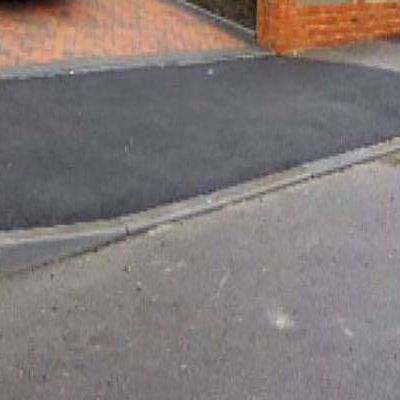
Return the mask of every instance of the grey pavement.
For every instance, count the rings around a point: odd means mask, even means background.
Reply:
[[[342,152],[384,141],[400,134],[400,77],[397,73],[353,66],[269,57],[263,59],[239,60],[192,66],[111,71],[40,79],[0,81],[0,230],[66,224],[121,216],[219,189]]]
[[[0,281],[0,398],[10,400],[91,399],[202,400],[319,400],[326,399],[355,400],[398,399],[400,391],[400,273],[400,154],[371,164],[363,165],[180,223],[165,226],[99,251],[31,271],[3,276]]]
[[[369,42],[352,44],[329,48],[320,49],[308,51],[301,55],[301,58],[313,60],[326,61],[337,63],[351,64],[394,71],[400,72],[400,38],[392,38],[394,39],[367,41]]]

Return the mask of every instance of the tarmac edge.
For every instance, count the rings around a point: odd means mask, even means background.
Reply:
[[[248,200],[252,198],[270,193],[316,178],[331,174],[345,169],[357,164],[367,163],[400,151],[400,136],[386,142],[358,149],[315,161],[306,163],[286,171],[277,173],[216,191],[212,193],[195,197],[176,203],[164,205],[138,213],[112,219],[43,228],[38,228],[23,230],[0,231],[0,273],[14,272],[35,267],[93,250],[134,235],[144,233],[161,225],[172,223],[217,210],[232,204]]]

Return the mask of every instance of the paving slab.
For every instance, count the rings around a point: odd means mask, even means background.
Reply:
[[[352,44],[329,48],[320,49],[308,51],[301,55],[301,57],[314,60],[329,61],[329,62],[353,64],[361,65],[369,67],[391,70],[399,72],[400,70],[400,38],[393,38],[393,39],[369,41],[368,42]]]
[[[150,0],[118,0],[114,1],[100,0],[5,0],[0,2],[0,69],[30,67],[37,69],[42,65],[66,63],[70,65],[79,61],[83,64],[92,64],[101,61],[106,62],[153,56],[163,56],[199,52],[209,52],[247,49],[250,44],[239,35],[234,34],[235,29],[229,29],[230,24],[218,23],[211,18],[203,17],[176,1]]]

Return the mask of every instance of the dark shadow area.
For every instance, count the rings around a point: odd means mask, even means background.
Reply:
[[[205,8],[220,16],[230,19],[248,28],[255,29],[256,23],[256,0],[187,0],[190,2]]]
[[[54,9],[60,9],[60,7],[64,7],[68,8],[76,0],[0,0],[0,11],[6,12],[11,14],[12,13],[23,17],[27,12],[32,11],[39,9],[44,12],[49,11],[54,11]]]

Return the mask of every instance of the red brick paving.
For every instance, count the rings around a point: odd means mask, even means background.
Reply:
[[[85,58],[96,58],[129,57],[149,55],[163,55],[182,52],[241,49],[246,47],[246,43],[180,8],[160,0],[0,0],[0,67],[26,66],[32,64],[42,64],[57,61]]]

